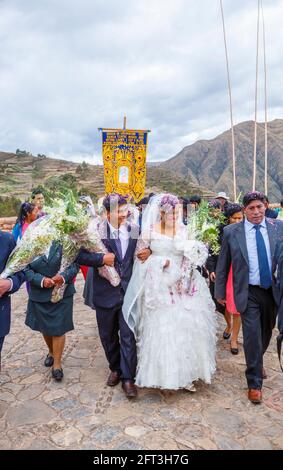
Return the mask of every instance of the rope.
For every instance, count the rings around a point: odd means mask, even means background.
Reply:
[[[236,168],[235,149],[234,128],[233,119],[232,96],[230,76],[228,56],[228,50],[227,45],[226,34],[224,14],[222,0],[220,0],[220,4],[222,20],[223,32],[225,50],[226,64],[227,74],[228,90],[229,94],[230,112],[231,131],[232,149],[232,163],[233,179],[233,183],[234,201],[238,200],[237,199],[237,195],[236,174]]]
[[[253,162],[253,191],[255,191],[256,187],[256,161],[257,139],[257,106],[258,84],[258,66],[259,44],[259,28],[260,10],[260,6],[261,0],[258,0],[258,7],[257,28],[257,35],[256,56],[256,70],[255,91],[255,107],[254,128],[254,141]]]
[[[268,192],[268,156],[267,152],[268,136],[267,121],[268,123],[267,110],[268,105],[267,102],[267,75],[266,52],[265,29],[264,13],[263,6],[263,0],[261,0],[262,23],[263,31],[263,47],[264,69],[264,87],[265,109],[265,146],[264,169],[264,183],[265,193],[267,196]]]

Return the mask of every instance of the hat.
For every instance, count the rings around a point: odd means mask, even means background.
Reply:
[[[219,192],[215,198],[215,199],[222,198],[227,200],[228,202],[229,198],[226,194],[225,192]]]

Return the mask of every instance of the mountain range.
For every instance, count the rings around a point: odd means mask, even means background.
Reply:
[[[188,178],[194,183],[217,191],[224,191],[232,197],[232,156],[231,129],[212,139],[208,140],[200,140],[184,148],[173,157],[159,165],[159,167]],[[246,121],[234,126],[235,140],[236,172],[237,184],[237,193],[249,191],[252,187],[252,181],[254,134],[254,121]],[[276,119],[268,123],[268,197],[274,202],[280,201],[283,196],[283,119]],[[264,192],[264,123],[258,123],[257,128],[257,168],[256,189]]]
[[[231,131],[227,130],[213,139],[207,140],[200,140],[184,148],[173,157],[160,163],[151,161],[147,166],[147,176],[146,193],[155,192],[172,192],[181,196],[199,194],[206,198],[212,198],[218,191],[224,191],[232,198],[232,166]],[[32,189],[39,185],[46,185],[52,188],[58,181],[63,179],[66,184],[71,184],[84,193],[90,193],[94,197],[101,197],[104,193],[103,165],[83,165],[70,161],[49,158],[44,155],[33,156],[27,152],[17,151],[17,153],[0,152],[0,197],[13,196],[23,201],[29,196]],[[282,199],[283,191],[283,119],[277,119],[268,123],[268,196],[272,202],[278,202]],[[243,193],[251,189],[252,184],[254,121],[246,121],[235,126],[237,193]],[[257,160],[257,172],[256,189],[264,191],[264,124],[259,122],[258,127]]]

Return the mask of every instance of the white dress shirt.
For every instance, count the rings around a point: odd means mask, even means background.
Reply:
[[[123,259],[125,255],[128,247],[129,242],[130,232],[129,232],[126,224],[122,224],[119,229],[114,228],[108,221],[108,223],[110,230],[111,238],[115,239],[120,238],[121,242],[122,255]]]
[[[247,248],[249,263],[249,284],[254,285],[260,285],[260,277],[258,257],[256,239],[256,231],[253,224],[246,219],[245,222],[245,232]],[[271,254],[269,238],[265,218],[261,223],[260,232],[263,237],[267,253],[268,261],[270,269],[270,273],[272,267]]]

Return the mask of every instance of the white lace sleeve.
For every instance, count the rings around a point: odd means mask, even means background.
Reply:
[[[146,248],[150,248],[150,242],[151,238],[150,236],[150,232],[143,232],[139,237],[137,243],[134,257],[136,258],[138,253],[142,250]]]

